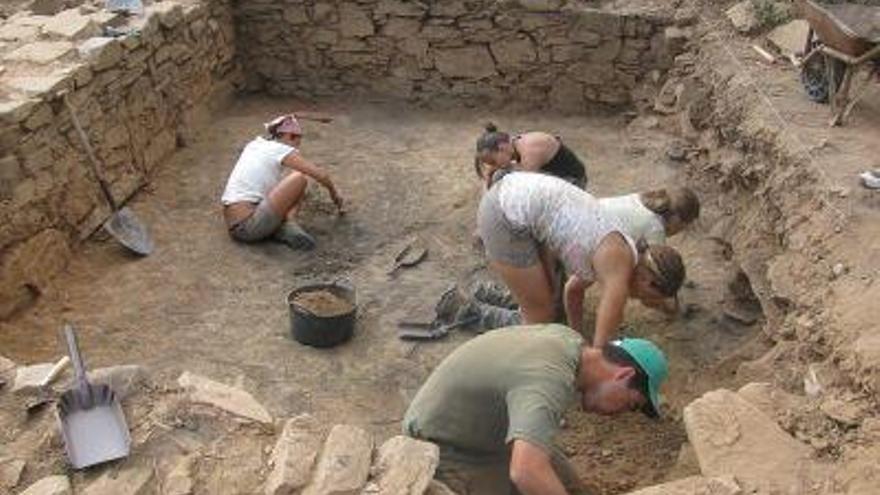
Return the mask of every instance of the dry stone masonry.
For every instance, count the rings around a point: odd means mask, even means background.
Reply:
[[[104,11],[102,2],[55,2],[65,10],[38,15],[24,9],[0,22],[0,319],[22,307],[43,290],[51,276],[63,269],[75,243],[95,230],[107,216],[109,210],[85,164],[86,154],[60,97],[65,92],[89,136],[115,200],[124,201],[146,182],[153,171],[177,147],[178,133],[206,102],[236,79],[234,30],[229,0],[184,3],[166,0],[149,4],[145,17],[127,18]]]
[[[628,103],[637,81],[665,57],[668,18],[641,13],[617,13],[583,6],[585,2],[457,0],[437,2],[389,0],[346,0],[335,2],[308,0],[274,1],[256,0],[239,3],[236,9],[239,44],[250,88],[277,94],[339,95],[354,92],[385,95],[413,100],[433,100],[441,96],[482,105],[513,101],[534,107],[552,107],[579,112],[592,103],[619,105]]]

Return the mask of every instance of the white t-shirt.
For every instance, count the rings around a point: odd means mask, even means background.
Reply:
[[[592,263],[593,253],[605,237],[614,232],[619,232],[632,250],[634,265],[639,258],[635,243],[618,224],[616,219],[606,214],[595,197],[568,182],[553,176],[532,172],[511,172],[492,187],[499,188],[498,197],[502,212],[514,228],[528,231],[533,238],[548,247],[562,262],[568,272],[588,281],[595,279]]]
[[[600,206],[611,216],[615,217],[625,233],[634,239],[643,239],[650,244],[664,244],[666,239],[665,230],[661,218],[642,204],[639,198],[639,193],[599,199]]]
[[[266,139],[262,137],[257,137],[246,145],[230,175],[225,189],[221,199],[223,206],[238,202],[245,202],[258,203],[264,199],[272,188],[280,181],[284,173],[284,168],[281,162],[288,154],[297,152],[296,148],[280,142]]]

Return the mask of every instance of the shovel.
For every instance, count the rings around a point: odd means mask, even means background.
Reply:
[[[478,322],[480,318],[479,316],[471,316],[449,324],[437,326],[434,322],[428,323],[402,321],[398,323],[399,330],[398,337],[402,340],[428,341],[441,339],[446,337],[452,330]]]
[[[88,382],[84,364],[78,348],[75,332],[71,325],[66,325],[64,330],[69,353],[73,363],[75,374],[74,386],[63,394],[58,401],[58,417],[67,455],[70,462],[74,469],[80,469],[101,463],[129,456],[131,440],[121,405],[112,389],[107,385],[93,385]]]
[[[111,210],[111,216],[103,225],[104,230],[124,246],[133,252],[142,256],[149,255],[153,249],[153,242],[146,228],[129,208],[125,207],[120,208],[114,200],[107,184],[100,174],[96,156],[87,136],[82,127],[74,109],[66,93],[62,99],[71,117],[72,122],[75,128],[88,157],[88,163],[91,171],[97,181],[104,196]]]
[[[397,272],[401,268],[409,268],[417,265],[423,261],[427,256],[428,252],[424,246],[418,245],[417,246],[416,241],[411,241],[401,250],[395,255],[392,266],[386,274],[390,276]]]

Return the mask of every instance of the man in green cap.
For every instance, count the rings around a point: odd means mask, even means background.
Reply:
[[[477,337],[456,349],[433,371],[410,405],[403,422],[404,433],[412,437],[436,443],[441,451],[436,477],[460,495],[531,494],[549,495],[586,493],[574,470],[554,444],[564,412],[578,399],[584,411],[608,415],[637,410],[653,417],[659,417],[659,388],[668,375],[667,362],[661,350],[649,340],[632,338],[611,341],[601,349],[588,346],[579,334],[561,324],[544,324],[500,329]]]

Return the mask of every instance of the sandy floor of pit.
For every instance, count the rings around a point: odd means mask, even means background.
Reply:
[[[431,320],[434,301],[447,285],[485,271],[483,258],[470,246],[479,187],[473,175],[471,148],[483,122],[492,119],[507,129],[539,129],[556,133],[587,160],[591,192],[606,196],[678,182],[676,165],[664,157],[665,138],[657,131],[628,132],[620,118],[495,115],[472,110],[430,111],[383,105],[317,105],[337,117],[332,124],[307,123],[303,155],[331,170],[350,206],[348,216],[337,218],[324,191],[312,187],[302,222],[317,237],[320,246],[314,253],[297,253],[277,244],[243,245],[230,242],[221,220],[218,198],[241,147],[261,130],[261,122],[283,110],[302,108],[292,101],[243,98],[207,126],[196,130],[192,143],[173,158],[130,205],[151,228],[158,250],[146,259],[133,259],[110,239],[91,240],[35,307],[0,325],[0,350],[21,364],[53,360],[63,351],[58,331],[64,321],[76,323],[89,366],[137,363],[148,367],[154,379],[172,381],[185,369],[248,389],[278,418],[309,411],[328,423],[348,422],[366,426],[382,438],[397,433],[404,409],[420,383],[443,356],[472,336],[460,332],[442,342],[414,345],[397,340],[395,324],[401,318]],[[612,420],[572,413],[562,443],[596,493],[614,494],[662,480],[674,465],[684,438],[679,409],[702,391],[731,383],[735,362],[750,353],[759,324],[746,327],[721,315],[728,299],[725,286],[731,270],[720,247],[704,235],[719,207],[704,197],[704,220],[672,242],[685,256],[690,281],[682,298],[698,307],[691,319],[672,321],[632,304],[627,312],[628,333],[658,339],[672,359],[672,375],[666,394],[672,413],[658,424],[632,414]],[[309,349],[290,340],[286,292],[300,283],[348,277],[358,288],[359,318],[354,340],[334,350]],[[428,260],[391,278],[385,274],[394,253],[415,235],[429,246]]]

